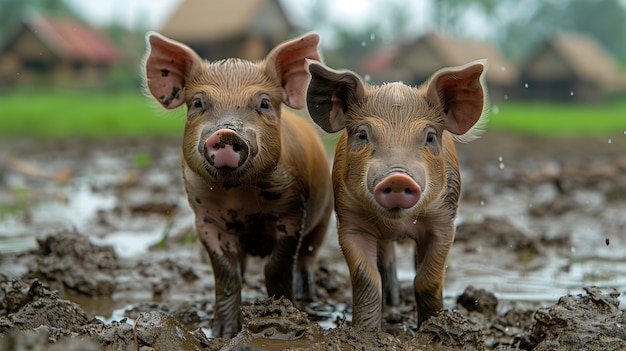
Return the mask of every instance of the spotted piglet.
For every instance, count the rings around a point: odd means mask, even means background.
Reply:
[[[182,149],[182,174],[188,199],[195,216],[196,233],[208,252],[213,267],[215,283],[214,336],[231,337],[241,329],[242,317],[240,312],[242,280],[246,255],[266,256],[265,277],[267,291],[270,296],[307,300],[313,299],[313,272],[316,256],[325,235],[332,210],[333,199],[327,155],[319,137],[307,121],[282,108],[283,104],[295,109],[304,108],[306,90],[310,77],[306,67],[306,59],[321,60],[317,48],[319,36],[312,33],[281,44],[272,50],[263,61],[255,62],[232,58],[213,62],[204,61],[190,47],[155,33],[148,33],[148,50],[145,60],[145,78],[148,91],[165,109],[174,109],[184,104],[187,110]]]

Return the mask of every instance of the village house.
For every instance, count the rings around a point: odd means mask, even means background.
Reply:
[[[362,71],[370,77],[373,82],[377,83],[393,81],[401,81],[410,85],[418,85],[424,82],[439,69],[446,67],[463,65],[478,59],[487,59],[488,65],[486,79],[491,99],[497,101],[507,99],[514,89],[518,79],[518,69],[514,64],[505,58],[493,47],[487,43],[465,40],[431,32],[407,43],[396,43],[381,47],[365,60],[362,65]]]
[[[45,83],[68,87],[80,87],[95,84],[100,85],[109,79],[111,70],[119,55],[118,51],[115,47],[106,37],[96,30],[77,20],[69,18],[55,18],[35,13],[22,20],[20,25],[8,39],[0,44],[0,86],[13,84],[30,85]]]
[[[568,33],[558,33],[538,48],[525,62],[520,69],[520,84],[524,87],[521,91],[520,97],[526,99],[595,102],[610,94],[624,93],[626,89],[626,77],[618,70],[618,65],[612,56],[593,38],[587,35]]]
[[[161,34],[186,44],[192,48],[202,57],[212,60],[234,57],[255,61],[262,59],[275,46],[288,38],[293,29],[278,0],[238,0],[222,1],[184,0],[164,24],[160,30]]]

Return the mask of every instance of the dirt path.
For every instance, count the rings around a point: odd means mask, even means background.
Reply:
[[[411,246],[399,244],[399,271],[402,289],[401,304],[385,311],[383,332],[363,331],[350,327],[351,291],[346,267],[336,243],[336,234],[332,229],[319,262],[316,288],[317,302],[293,307],[288,301],[265,299],[261,261],[249,261],[244,290],[245,329],[234,339],[210,338],[213,295],[212,270],[202,249],[192,236],[190,215],[179,178],[178,140],[51,143],[47,145],[24,142],[3,142],[4,160],[9,154],[47,174],[71,170],[72,177],[63,185],[53,178],[21,173],[7,166],[0,167],[0,203],[4,211],[0,220],[0,350],[201,350],[270,349],[523,350],[626,350],[626,315],[619,307],[626,284],[626,215],[626,136],[622,132],[606,137],[545,140],[492,133],[470,144],[458,146],[464,181],[458,233],[449,261],[444,295],[446,309],[416,330],[412,283]]]

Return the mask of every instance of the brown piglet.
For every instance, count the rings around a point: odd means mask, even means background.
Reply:
[[[283,104],[296,109],[304,108],[310,74],[306,69],[306,59],[320,60],[318,49],[319,36],[313,33],[285,42],[273,49],[263,61],[255,62],[233,58],[212,62],[201,59],[189,46],[150,32],[147,36],[148,50],[145,60],[145,77],[147,90],[165,109],[172,109],[184,104],[187,110],[182,147],[182,176],[189,203],[194,213],[197,235],[209,254],[215,279],[215,306],[212,332],[214,336],[231,337],[241,329],[242,317],[240,309],[242,282],[247,255],[268,257],[264,268],[267,293],[278,298],[283,296],[291,300],[310,300],[314,298],[313,275],[315,259],[326,233],[333,204],[329,162],[322,142],[311,123],[282,108]]]
[[[485,61],[475,61],[464,66],[443,69],[437,72],[422,87],[413,87],[400,83],[389,83],[378,86],[369,85],[353,72],[333,70],[319,63],[310,62],[309,69],[312,75],[307,94],[307,106],[314,121],[328,133],[342,131],[337,143],[332,174],[340,245],[349,268],[353,292],[353,325],[365,328],[381,328],[382,303],[395,304],[399,303],[399,290],[395,265],[394,241],[408,239],[416,243],[414,291],[419,325],[443,308],[442,292],[447,257],[455,236],[455,222],[461,189],[461,182],[454,138],[469,140],[480,128],[487,104],[486,88],[484,84]]]

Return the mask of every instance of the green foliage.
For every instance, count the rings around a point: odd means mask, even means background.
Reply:
[[[594,105],[543,103],[533,103],[525,102],[505,103],[493,106],[489,121],[489,129],[500,130],[518,133],[546,136],[579,135],[613,135],[626,133],[626,101],[617,101]]]
[[[116,93],[96,92],[54,91],[56,92],[23,92],[0,96],[1,115],[0,120],[0,138],[64,138],[68,137],[85,138],[131,137],[140,136],[150,137],[181,136],[184,124],[184,112],[178,109],[175,113],[176,117],[170,116],[159,107],[153,106],[150,100],[136,91],[114,92]],[[489,129],[544,135],[622,133],[626,130],[626,103],[622,98],[600,104],[563,104],[528,102],[514,102],[506,101],[493,106],[489,121]],[[338,134],[320,133],[329,150],[333,149]],[[137,167],[147,167],[152,160],[144,155],[139,154],[134,157]]]
[[[184,123],[182,110],[175,113],[178,117],[167,117],[164,111],[151,105],[151,101],[136,91],[113,92],[75,91],[53,91],[49,92],[22,92],[0,95],[0,104],[2,111],[0,121],[0,137],[5,138],[35,137],[54,138],[76,137],[81,138],[128,136],[172,136],[181,135]]]

